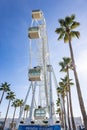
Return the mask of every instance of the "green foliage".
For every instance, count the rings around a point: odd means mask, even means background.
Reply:
[[[10,84],[9,84],[6,82],[5,82],[1,84],[0,87],[0,91],[4,91],[5,92],[10,91]]]
[[[69,41],[68,34],[66,33],[64,37],[64,43],[70,42]]]
[[[64,33],[61,33],[58,38],[58,40],[60,40],[64,37]]]
[[[74,29],[75,29],[81,24],[78,22],[74,21],[75,17],[75,15],[73,14],[70,16],[66,16],[65,19],[59,19],[59,21],[60,27],[55,30],[55,32],[59,35],[58,40],[59,40],[63,39],[64,41],[64,43],[70,42],[71,39],[75,37],[79,38],[80,34],[78,31],[74,31]]]
[[[64,78],[61,78],[61,82],[59,82],[59,86],[61,86],[57,88],[57,92],[61,94],[62,98],[66,98],[64,97],[68,94],[66,93],[69,92],[69,86],[73,85],[73,83],[72,81],[71,83],[72,79],[68,79],[68,78],[67,74]]]
[[[66,18],[65,16],[65,21],[66,27],[72,24],[72,20],[71,17],[67,16]]]
[[[58,20],[60,24],[60,26],[64,26],[65,24],[65,23],[64,19],[60,19]]]
[[[62,28],[58,28],[54,31],[59,34],[63,32],[63,29]]]
[[[9,100],[14,100],[15,99],[15,95],[14,92],[11,91],[7,93],[6,99]]]
[[[15,107],[19,107],[23,105],[23,100],[19,99],[15,99],[12,103],[11,107],[12,106]]]
[[[29,111],[30,107],[30,106],[26,104],[24,109],[25,111]]]
[[[72,14],[71,16],[72,22],[75,18],[75,14]]]
[[[73,69],[72,62],[71,58],[67,57],[63,57],[63,61],[59,62],[59,64],[61,67],[60,72],[67,72],[69,68],[70,69]]]
[[[59,107],[56,111],[56,114],[60,114],[61,113],[61,109]]]
[[[60,98],[58,98],[56,102],[56,105],[59,106],[60,106]]]
[[[80,24],[79,22],[74,21],[72,25],[71,24],[71,29],[73,29],[77,28]]]

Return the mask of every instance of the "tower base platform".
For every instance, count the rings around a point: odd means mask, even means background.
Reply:
[[[61,126],[59,125],[46,126],[34,125],[19,125],[19,126],[18,130],[61,130]]]

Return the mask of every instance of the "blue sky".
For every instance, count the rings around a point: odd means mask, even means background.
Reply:
[[[59,73],[60,68],[58,64],[62,59],[62,57],[67,56],[65,57],[69,56],[69,51],[68,44],[63,44],[63,41],[57,41],[57,34],[55,34],[55,30],[58,26],[59,28],[58,19],[63,18],[68,15],[75,14],[76,16],[76,20],[80,22],[80,27],[76,29],[79,30],[81,34],[80,39],[75,39],[72,41],[76,64],[77,69],[81,86],[82,93],[86,109],[87,109],[87,93],[86,89],[87,79],[87,57],[86,59],[87,51],[87,21],[87,1],[85,0],[72,0],[74,1],[67,0],[60,0],[62,1],[54,0],[14,0],[0,0],[0,84],[6,81],[7,82],[11,84],[11,90],[15,92],[18,99],[19,98],[24,98],[29,85],[28,77],[29,57],[29,44],[28,33],[28,29],[31,24],[31,14],[32,10],[39,9],[43,11],[46,21],[47,26],[48,40],[50,52],[50,55],[51,63],[53,66],[58,82],[60,81],[60,77],[63,75]],[[77,97],[75,85],[72,88],[72,94],[74,111],[74,115],[77,116],[81,116],[81,115],[78,102],[78,97]],[[1,115],[3,117],[4,117],[8,102],[4,100],[0,107]],[[10,118],[12,116],[12,112],[10,112],[9,114]],[[2,93],[0,91],[0,97]]]

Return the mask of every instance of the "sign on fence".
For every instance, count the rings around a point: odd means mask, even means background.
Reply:
[[[19,125],[19,126],[18,130],[61,130],[61,126],[59,125],[48,126],[44,126],[32,125]]]

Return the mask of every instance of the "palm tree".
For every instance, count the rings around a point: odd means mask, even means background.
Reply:
[[[7,93],[6,99],[9,100],[7,110],[4,122],[3,129],[4,130],[7,117],[9,111],[11,100],[12,102],[15,98],[15,96],[14,92],[11,91]]]
[[[69,44],[71,58],[72,60],[73,68],[75,79],[77,91],[79,102],[82,115],[85,127],[86,130],[87,130],[87,117],[85,108],[82,96],[80,85],[78,78],[77,71],[76,70],[74,57],[71,41],[73,37],[75,37],[79,38],[80,34],[79,31],[74,31],[74,29],[80,25],[80,23],[75,21],[75,15],[71,15],[70,17],[68,16],[64,18],[66,19],[59,19],[60,28],[58,28],[54,31],[58,34],[59,34],[58,40],[63,39],[64,39],[65,44],[67,41]]]
[[[67,80],[68,78],[66,74],[65,78],[61,78],[61,81],[63,81],[59,83],[63,86],[65,93],[65,94],[67,101],[67,112],[69,107],[69,102],[68,93],[69,89],[67,84]],[[71,129],[70,125],[70,121],[68,116],[68,121],[69,129]],[[68,115],[69,117],[69,114]],[[66,118],[67,118],[67,117],[66,116]]]
[[[64,128],[67,130],[66,115],[65,104],[66,89],[66,86],[64,82],[60,81],[62,82],[59,82],[59,86],[61,86],[57,88],[58,93],[60,93],[62,98],[63,104],[63,118],[64,124]],[[62,79],[61,78],[61,80],[62,80]]]
[[[26,118],[27,118],[30,107],[30,106],[26,104],[25,106],[26,114]]]
[[[61,66],[61,69],[60,72],[66,72],[67,73],[67,76],[69,80],[69,69],[73,69],[72,62],[71,58],[68,57],[65,57],[63,58],[63,61],[59,62],[59,64]],[[71,101],[71,87],[70,87],[70,84],[68,83],[68,87],[69,87],[69,103],[70,103],[71,121],[72,123],[73,130],[76,130],[75,121],[74,122],[73,109],[72,109],[72,101]],[[69,121],[69,109],[68,109],[68,121]],[[73,85],[72,83],[71,85]],[[68,82],[68,81],[67,81]],[[70,126],[69,126],[70,127]],[[69,129],[70,129],[70,128]]]
[[[0,105],[2,101],[2,100],[4,96],[4,93],[10,91],[10,87],[9,86],[11,85],[6,82],[5,82],[1,84],[0,87],[0,91],[2,91],[2,95],[0,101]]]
[[[30,106],[26,104],[24,110],[24,115],[23,119],[25,119],[25,115],[26,113],[26,118],[27,118],[30,107]]]
[[[20,109],[21,112],[21,106],[22,108],[24,101],[23,103],[23,99],[19,99],[18,102]],[[19,111],[19,113],[20,113],[20,112]]]
[[[63,119],[63,113],[61,109],[61,104],[59,96],[57,100],[56,101],[57,108],[56,113],[57,114],[59,114],[60,122],[61,120],[61,125],[64,126]]]
[[[71,125],[70,125],[70,118],[69,118],[69,103],[70,101],[69,101],[69,96],[71,96],[71,95],[68,96],[68,93],[70,92],[70,86],[74,84],[71,81],[72,81],[72,79],[69,79],[69,77],[66,75],[64,79],[61,78],[62,81],[65,86],[66,89],[65,90],[66,91],[66,98],[67,98],[68,125],[69,125],[69,130],[71,130]],[[77,128],[74,126],[74,128]],[[74,124],[75,125],[75,124]],[[74,130],[74,129],[73,129]]]
[[[12,123],[12,128],[13,126],[14,120],[17,107],[19,107],[19,99],[15,99],[12,103],[12,105],[10,106],[14,107],[14,111],[12,121],[11,125]]]
[[[15,99],[12,103],[11,107],[12,105],[14,107],[14,111],[12,120],[11,124],[11,128],[14,128],[14,124],[15,126],[14,121],[15,115],[17,107],[20,107],[20,110],[22,105],[23,105],[23,100],[21,99]]]
[[[70,120],[69,115],[69,96],[68,95],[69,89],[67,81],[68,79],[67,74],[66,77],[63,79],[62,77],[61,79],[64,85],[66,94],[67,106],[67,115],[68,123],[67,121],[69,129],[70,130],[71,130]]]

